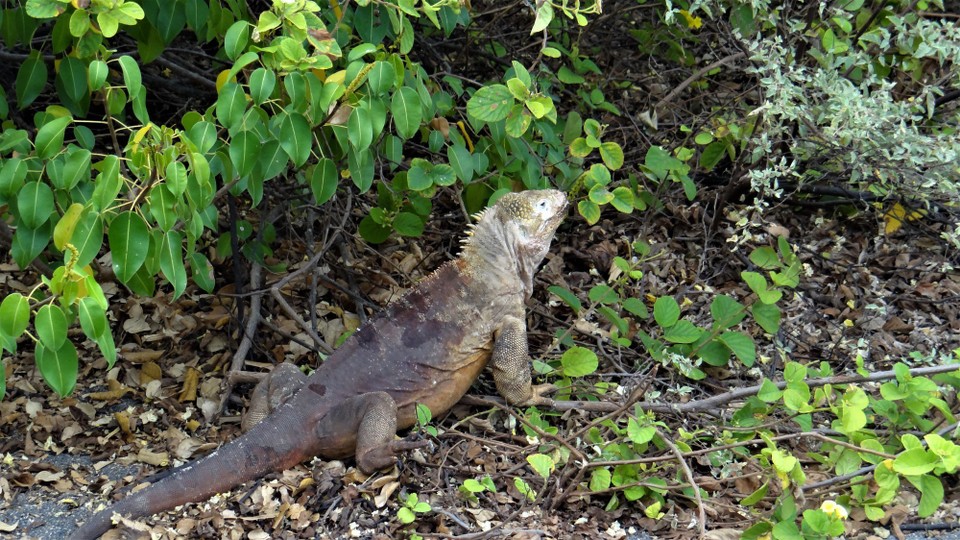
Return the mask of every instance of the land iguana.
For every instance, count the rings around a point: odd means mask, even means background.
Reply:
[[[308,377],[291,364],[279,364],[255,389],[245,426],[250,430],[201,459],[174,470],[169,475],[97,513],[69,537],[73,540],[95,539],[112,527],[112,515],[143,517],[221,493],[273,471],[281,471],[316,456],[333,460],[354,455],[359,469],[367,473],[393,465],[396,453],[421,444],[396,439],[396,431],[416,424],[416,404],[425,404],[435,417],[455,405],[489,363],[498,392],[512,405],[549,405],[548,385],[532,386],[525,323],[525,303],[531,296],[535,271],[544,258],[567,207],[566,195],[554,189],[507,194],[481,213],[464,240],[460,257],[449,261],[361,327]]]

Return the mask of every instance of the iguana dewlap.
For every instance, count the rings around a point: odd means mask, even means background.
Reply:
[[[546,254],[568,203],[563,193],[552,189],[508,194],[478,216],[458,258],[447,263],[359,329],[308,378],[293,367],[284,363],[256,387],[249,417],[254,425],[243,435],[202,458],[177,469],[154,484],[95,514],[69,538],[76,540],[97,538],[111,527],[114,513],[139,518],[186,503],[203,500],[272,471],[284,470],[313,457],[340,458],[355,455],[359,468],[367,473],[394,464],[395,453],[411,445],[395,439],[396,431],[416,424],[415,404],[424,403],[436,417],[451,408],[467,391],[485,366],[490,365],[498,391],[510,404],[523,405],[550,403],[531,382],[525,323],[525,303],[532,293],[533,275]]]

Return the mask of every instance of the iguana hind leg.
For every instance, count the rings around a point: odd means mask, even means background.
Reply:
[[[505,316],[497,332],[490,362],[494,380],[498,391],[508,403],[521,406],[536,405],[551,405],[553,400],[542,395],[555,389],[551,384],[535,386],[531,384],[531,373],[525,322],[520,318],[513,316]]]
[[[315,427],[315,432],[320,440],[320,448],[327,448],[345,450],[355,441],[354,452],[358,466],[363,472],[368,473],[391,466],[396,462],[396,452],[424,446],[427,442],[415,442],[395,440],[397,429],[397,406],[390,394],[381,391],[362,394],[346,400],[331,409]]]
[[[274,367],[272,371],[262,380],[257,384],[251,396],[250,404],[247,411],[243,416],[241,422],[241,428],[245,432],[261,421],[282,404],[292,398],[304,385],[307,377],[297,366],[288,362],[284,362]]]

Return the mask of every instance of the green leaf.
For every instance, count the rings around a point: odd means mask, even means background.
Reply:
[[[32,103],[43,91],[47,81],[48,75],[48,70],[39,50],[33,49],[18,70],[15,85],[18,107],[23,109]]]
[[[228,82],[222,86],[216,104],[215,114],[221,125],[232,131],[241,124],[247,104],[244,92],[238,84],[232,82]]]
[[[671,170],[676,170],[684,164],[669,154],[666,150],[658,146],[651,146],[646,153],[644,165],[655,175],[657,179],[663,180]]]
[[[755,272],[744,271],[740,273],[742,278],[757,295],[760,301],[765,304],[774,304],[782,298],[782,293],[777,290],[769,290],[766,279],[760,274]]]
[[[24,268],[32,262],[47,246],[51,238],[52,225],[48,222],[37,229],[32,229],[25,226],[18,227],[14,236],[10,252],[18,266]]]
[[[397,233],[402,236],[411,237],[418,237],[423,234],[424,226],[423,220],[415,214],[408,212],[399,212],[393,221],[393,226]]]
[[[352,110],[348,119],[347,126],[348,140],[355,151],[361,152],[369,148],[372,143],[374,136],[372,124],[369,111],[366,107],[360,106]]]
[[[118,30],[119,25],[119,21],[112,11],[102,11],[97,14],[97,22],[103,37],[107,38],[111,38],[115,36]]]
[[[765,378],[761,384],[761,386],[756,396],[762,401],[768,403],[773,403],[779,401],[783,395],[783,391],[779,389],[775,383],[770,380]]]
[[[605,468],[594,468],[591,474],[589,485],[589,489],[594,492],[607,490],[611,485],[611,478],[612,476],[609,470]]]
[[[679,319],[680,313],[680,308],[676,300],[668,296],[662,296],[655,301],[654,308],[654,316],[655,320],[660,327],[665,329],[675,325]]]
[[[752,506],[764,499],[767,493],[769,486],[769,482],[765,482],[765,483],[752,493],[740,501],[740,504],[747,507]]]
[[[512,96],[518,100],[526,100],[530,95],[530,91],[526,85],[518,78],[514,77],[506,81],[506,85]]]
[[[150,191],[149,200],[149,208],[150,214],[156,221],[161,230],[170,230],[176,225],[178,217],[175,208],[179,200],[172,195],[166,185],[162,184]]]
[[[598,357],[594,351],[579,346],[575,346],[565,351],[561,358],[561,364],[564,376],[569,377],[582,377],[594,373],[598,366]]]
[[[65,130],[73,119],[69,116],[65,116],[51,120],[42,126],[38,131],[35,140],[35,145],[38,157],[42,159],[50,159],[62,150],[64,138]]]
[[[624,300],[622,306],[625,310],[634,315],[641,318],[646,318],[649,316],[649,312],[645,304],[637,298],[632,297]]]
[[[396,80],[396,71],[394,67],[390,62],[380,60],[375,62],[367,77],[367,84],[372,96],[378,96],[384,94],[392,88]]]
[[[531,35],[545,30],[546,28],[554,18],[554,12],[552,4],[548,1],[545,1],[537,8],[535,20],[531,30]]]
[[[692,343],[698,340],[704,334],[702,330],[686,320],[680,320],[668,328],[664,331],[663,338],[672,343]]]
[[[781,311],[775,304],[765,304],[761,302],[750,305],[750,310],[756,322],[767,332],[771,334],[775,334],[779,331],[781,318]]]
[[[711,340],[699,347],[697,354],[704,362],[710,365],[719,367],[726,366],[731,355],[730,349],[718,340]]]
[[[600,284],[591,288],[588,294],[588,298],[593,302],[597,302],[603,304],[612,304],[620,300],[619,296],[614,289],[609,286],[604,284]]]
[[[351,179],[361,193],[365,193],[372,187],[373,179],[375,172],[375,161],[371,148],[363,151],[348,152],[348,169],[350,172]]]
[[[81,60],[71,57],[65,57],[60,63],[58,74],[61,84],[60,86],[68,99],[78,102],[83,98],[87,91],[88,84],[87,79],[87,69],[85,64]]]
[[[290,158],[293,164],[297,167],[301,167],[309,158],[312,146],[312,132],[309,124],[303,114],[292,112],[287,114],[281,119],[280,130],[280,143],[284,150]]]
[[[250,24],[244,20],[240,20],[235,22],[229,27],[224,35],[224,51],[230,60],[235,60],[246,50],[250,35]]]
[[[201,253],[193,252],[189,257],[189,263],[193,280],[200,288],[209,293],[214,291],[215,283],[213,268],[207,257]]]
[[[458,178],[464,183],[468,183],[472,180],[474,173],[472,156],[469,150],[461,144],[454,144],[447,147],[447,155],[449,163]]]
[[[67,321],[66,316],[61,308],[55,304],[47,304],[38,310],[34,320],[34,323],[39,341],[52,350],[59,350],[67,339]]]
[[[249,81],[249,86],[250,94],[256,104],[261,104],[267,101],[271,96],[276,86],[277,79],[274,71],[261,67],[255,70],[250,76]]]
[[[936,467],[939,461],[937,456],[923,447],[915,447],[903,452],[894,459],[893,466],[893,470],[898,473],[905,476],[914,476],[929,473]]]
[[[629,440],[635,444],[645,444],[651,441],[656,434],[656,428],[653,426],[641,426],[637,420],[633,418],[628,419],[627,433]]]
[[[105,311],[95,299],[86,296],[78,301],[77,306],[81,327],[88,338],[92,340],[96,340],[109,330]]]
[[[160,267],[164,277],[174,286],[174,298],[178,298],[182,294],[185,289],[187,280],[182,247],[182,234],[177,231],[167,231],[164,235],[161,245],[160,258]]]
[[[358,228],[358,231],[363,239],[372,244],[380,244],[390,237],[391,229],[378,223],[368,214],[361,221]]]
[[[628,214],[634,210],[634,195],[631,189],[625,186],[617,186],[612,192],[613,198],[610,200],[610,204],[620,212]]]
[[[398,135],[404,139],[408,139],[415,135],[419,129],[422,119],[422,108],[421,103],[416,91],[412,88],[405,86],[398,89],[393,95],[391,102],[391,112]]]
[[[467,114],[479,121],[491,123],[506,119],[510,112],[514,99],[508,88],[500,83],[479,88],[467,102]]]
[[[578,158],[584,158],[591,154],[593,150],[587,143],[585,138],[581,137],[577,137],[570,143],[569,150],[571,156]]]
[[[734,354],[745,366],[750,367],[756,362],[756,350],[755,345],[751,337],[741,332],[725,332],[717,338],[728,347]]]
[[[931,516],[940,506],[943,502],[944,498],[944,488],[941,480],[933,475],[926,474],[920,476],[915,482],[911,480],[920,492],[921,496],[920,502],[917,508],[917,515],[922,518]]]
[[[768,270],[780,268],[781,264],[778,256],[775,250],[769,246],[763,246],[752,251],[749,256],[750,261],[755,265],[762,269]]]
[[[234,134],[229,147],[230,160],[234,166],[236,177],[243,178],[249,175],[257,162],[258,154],[261,149],[259,138],[254,132],[243,130]]]
[[[557,76],[560,81],[565,84],[581,84],[586,82],[586,79],[581,75],[573,71],[565,65],[560,67],[557,73]]]
[[[75,387],[78,371],[78,357],[76,349],[70,341],[64,341],[61,347],[55,350],[49,348],[42,343],[37,344],[35,352],[36,364],[45,381],[56,393],[62,397],[69,395]]]
[[[139,95],[142,88],[142,78],[139,66],[135,59],[131,56],[125,55],[118,58],[124,78],[125,86],[127,87],[129,96],[133,97]]]
[[[532,123],[532,115],[526,110],[522,104],[517,103],[510,108],[505,126],[506,134],[513,138],[518,138],[522,137]]]
[[[188,178],[186,167],[181,161],[171,161],[167,166],[165,172],[165,185],[173,196],[179,198],[183,195],[187,188]]]
[[[142,217],[134,212],[127,211],[116,216],[110,224],[108,234],[109,247],[112,253],[113,267],[114,272],[120,281],[125,283],[129,281],[143,265],[147,257],[149,246],[149,235],[147,226]]]
[[[38,19],[45,19],[54,18],[63,13],[66,8],[65,2],[60,2],[56,0],[27,0],[25,7],[28,16]]]
[[[20,219],[25,226],[32,229],[37,229],[49,220],[54,210],[54,193],[47,184],[39,182],[27,182],[17,195],[17,208],[20,215]]]
[[[746,317],[746,311],[744,306],[733,298],[726,295],[721,295],[714,298],[711,304],[710,310],[716,326],[724,329],[732,327],[740,323]]]
[[[317,205],[322,205],[331,199],[335,193],[339,182],[339,175],[335,164],[330,158],[322,158],[311,170],[309,176],[309,183]]]
[[[605,142],[600,145],[599,150],[602,161],[610,170],[618,170],[623,166],[624,160],[624,154],[622,149],[618,143],[614,142]]]
[[[87,74],[87,83],[90,91],[95,91],[100,90],[103,86],[109,73],[109,69],[105,61],[99,60],[92,60],[88,67]]]
[[[192,143],[197,146],[197,151],[201,153],[206,153],[213,147],[217,140],[217,128],[213,123],[206,121],[199,121],[190,127],[187,131],[187,136]]]
[[[601,216],[600,207],[595,203],[587,199],[585,199],[578,202],[577,208],[580,215],[584,217],[588,224],[592,225],[598,222]]]
[[[704,148],[699,159],[700,166],[709,171],[713,169],[726,155],[727,144],[719,141],[715,141]]]
[[[582,309],[582,305],[579,299],[571,292],[567,289],[559,286],[548,286],[548,291],[558,297],[572,309],[576,314]]]
[[[534,454],[527,456],[526,460],[530,465],[534,471],[544,479],[548,479],[555,467],[555,463],[549,456],[541,454]]]
[[[28,328],[30,313],[29,302],[26,297],[19,293],[11,293],[6,296],[0,304],[0,334],[8,338],[17,339]],[[0,364],[0,372],[4,369]]]

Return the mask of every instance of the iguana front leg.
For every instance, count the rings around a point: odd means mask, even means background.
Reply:
[[[493,373],[494,381],[499,392],[508,403],[521,406],[538,405],[553,405],[553,400],[542,395],[554,389],[553,385],[548,384],[535,386],[531,385],[531,371],[525,322],[516,316],[505,316],[496,335],[490,363]]]
[[[251,396],[250,404],[241,421],[241,428],[245,432],[261,421],[282,404],[293,397],[303,386],[307,377],[300,369],[290,362],[284,362],[274,367],[266,377],[257,384]]]

